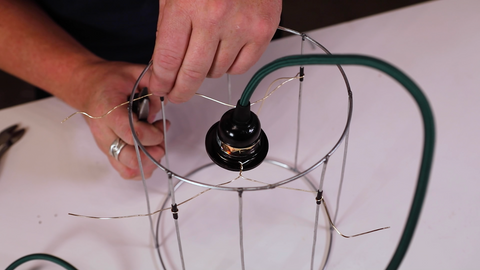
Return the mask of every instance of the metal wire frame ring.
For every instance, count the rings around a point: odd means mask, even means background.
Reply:
[[[353,110],[353,96],[348,79],[341,65],[336,65],[340,72],[345,82],[348,98],[348,111],[347,118],[343,132],[337,142],[327,154],[317,162],[310,167],[294,176],[271,184],[261,186],[239,187],[229,187],[225,186],[208,184],[187,178],[176,173],[165,167],[152,157],[141,143],[136,134],[133,123],[133,115],[132,110],[129,110],[129,122],[133,138],[138,146],[142,151],[156,166],[164,171],[168,174],[177,179],[184,182],[201,187],[218,190],[239,192],[240,191],[255,191],[271,189],[291,182],[303,177],[323,164],[326,160],[334,154],[346,137],[351,122]],[[326,54],[331,55],[331,53],[322,45],[307,35],[284,27],[279,27],[278,29],[298,35],[307,40],[324,51]],[[132,90],[130,98],[130,104],[133,104],[134,94],[140,82],[153,63],[152,59],[139,76]]]

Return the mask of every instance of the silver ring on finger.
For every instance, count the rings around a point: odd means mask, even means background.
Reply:
[[[124,141],[119,138],[118,138],[114,140],[110,147],[109,154],[113,157],[118,161],[118,157],[119,157],[121,151],[126,144]]]

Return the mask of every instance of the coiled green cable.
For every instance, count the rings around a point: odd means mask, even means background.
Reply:
[[[389,75],[403,85],[412,96],[419,107],[422,116],[424,131],[424,144],[421,165],[413,200],[406,224],[399,243],[394,254],[386,269],[397,269],[401,263],[407,251],[417,224],[425,196],[426,192],[433,159],[435,135],[435,128],[433,116],[430,106],[425,96],[418,86],[407,76],[397,68],[383,61],[371,57],[356,55],[299,55],[295,56],[289,56],[278,59],[262,67],[252,78],[245,89],[240,99],[240,104],[247,107],[251,96],[262,79],[272,72],[283,67],[305,65],[360,65],[372,67],[384,72]],[[6,270],[13,270],[20,265],[31,260],[45,260],[56,263],[68,270],[78,270],[67,262],[54,256],[46,254],[32,254],[23,257],[12,263]]]
[[[425,96],[418,86],[405,74],[395,67],[381,60],[367,56],[355,55],[328,55],[312,54],[310,55],[298,55],[288,56],[275,60],[261,68],[252,78],[247,85],[240,99],[241,106],[247,106],[252,95],[258,85],[263,78],[272,72],[278,69],[291,66],[318,65],[359,65],[371,67],[384,72],[400,83],[412,96],[420,109],[423,122],[424,134],[424,141],[422,159],[415,192],[413,200],[405,227],[396,250],[386,269],[397,269],[401,263],[406,253],[414,233],[425,197],[432,164],[434,150],[435,134],[435,125],[432,111],[428,102]]]
[[[22,264],[33,260],[44,260],[49,261],[61,266],[67,270],[77,270],[76,268],[69,263],[59,258],[52,255],[40,253],[35,253],[37,254],[33,254],[27,255],[18,259],[7,267],[6,270],[13,270]]]

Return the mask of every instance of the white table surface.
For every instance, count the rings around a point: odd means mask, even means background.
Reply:
[[[434,1],[314,31],[309,34],[335,54],[353,53],[374,56],[396,65],[416,81],[429,99],[435,115],[437,136],[434,163],[426,199],[412,243],[400,269],[477,269],[476,249],[480,247],[478,182],[480,173],[479,113],[480,27],[480,1],[458,1]],[[146,204],[141,181],[123,181],[110,166],[105,156],[98,150],[85,122],[79,115],[64,124],[59,122],[75,110],[54,98],[0,110],[0,128],[19,123],[28,129],[26,135],[5,155],[0,164],[0,267],[5,267],[19,257],[32,253],[48,253],[61,257],[80,269],[160,269],[150,236],[148,217],[116,220],[95,220],[68,216],[69,212],[99,216],[115,216],[146,213]],[[422,142],[421,119],[415,104],[403,88],[383,74],[370,68],[347,66],[346,71],[354,92],[354,112],[349,145],[348,161],[337,224],[346,235],[391,225],[391,229],[352,239],[344,239],[335,234],[328,269],[382,269],[387,265],[398,243],[410,205],[418,171]],[[309,269],[315,206],[314,194],[277,189],[244,193],[245,269]],[[180,225],[187,269],[240,269],[238,241],[238,198],[234,192],[211,191],[180,207]],[[346,119],[346,97],[340,76],[334,67],[306,68],[299,163],[301,168],[306,168],[322,157],[338,138]],[[167,105],[167,116],[173,124],[168,134],[170,164],[173,171],[183,174],[209,161],[203,146],[205,133],[227,108],[195,97],[183,105]],[[296,83],[288,83],[266,101],[259,115],[270,142],[269,157],[292,163],[293,159],[295,125]],[[260,66],[281,56],[299,53],[299,37],[289,37],[272,43],[260,62],[247,75],[233,77],[233,103],[237,100],[247,81]],[[159,236],[169,269],[180,269],[170,213],[166,211]],[[324,195],[333,212],[336,198],[343,146],[329,162],[324,189]],[[156,209],[168,192],[165,173],[158,169],[148,183],[152,208]],[[289,173],[267,164],[244,175],[258,180],[273,182],[290,177]],[[235,174],[212,168],[191,177],[202,182],[219,183],[235,178]],[[206,81],[199,91],[226,101],[225,78]],[[325,247],[325,218],[322,212],[315,264],[320,265]],[[253,100],[263,96],[267,85],[276,77],[296,75],[297,69],[288,69],[270,77],[258,88]],[[178,190],[177,201],[185,200],[203,189],[185,185]],[[47,269],[62,269],[49,263],[31,262],[18,269],[28,269],[42,264]],[[242,179],[232,185],[256,185]],[[316,170],[311,177],[318,183],[320,171]],[[305,53],[321,53],[307,45]],[[305,187],[300,181],[291,186]]]

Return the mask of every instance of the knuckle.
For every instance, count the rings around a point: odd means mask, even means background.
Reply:
[[[129,169],[128,168],[120,172],[121,177],[125,179],[133,179],[138,176],[136,175],[138,174],[135,170]]]
[[[181,71],[185,78],[186,79],[190,81],[200,81],[204,79],[205,75],[202,71],[195,68],[190,67],[186,66],[188,67],[183,67]]]
[[[138,171],[139,168],[137,159],[135,155],[132,155],[125,159],[126,166],[131,169],[132,173]]]
[[[253,64],[251,65],[239,64],[235,64],[229,69],[228,73],[232,75],[238,75],[246,73]]]
[[[254,42],[261,44],[263,44],[269,42],[273,35],[275,31],[276,27],[274,24],[272,24],[270,19],[264,19],[259,21],[256,25],[253,38],[254,38]]]
[[[165,153],[164,149],[160,147],[155,147],[156,149],[152,152],[154,152],[153,154],[156,160],[159,161],[164,157]]]
[[[212,78],[220,78],[228,69],[229,68],[225,65],[222,65],[218,63],[215,63],[208,72],[207,77]]]
[[[179,94],[175,93],[170,93],[168,97],[169,101],[175,104],[183,103],[184,102],[188,101],[189,98],[184,95]]]
[[[154,60],[154,68],[156,67],[160,67],[166,70],[171,71],[176,71],[181,64],[183,60],[183,56],[182,56],[181,52],[163,48],[161,48],[156,51],[156,54]]]
[[[145,134],[142,129],[138,128],[135,130],[135,134],[138,139],[140,142],[144,141],[145,135]],[[128,144],[133,145],[134,144],[133,137],[130,133],[130,136],[129,136],[132,140],[131,144],[130,143]]]
[[[122,131],[118,133],[119,136],[125,143],[129,145],[133,145],[134,143],[133,136],[129,129],[122,129]]]
[[[228,1],[216,1],[211,5],[210,5],[208,10],[209,11],[204,14],[208,14],[205,18],[205,20],[206,24],[212,26],[216,26],[220,24],[227,15],[229,12],[229,8]]]
[[[210,72],[208,76],[211,78],[218,78],[222,77],[224,73],[222,72],[216,71],[218,70],[214,70]]]

